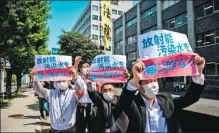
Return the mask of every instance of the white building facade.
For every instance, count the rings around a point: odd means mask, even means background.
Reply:
[[[111,29],[111,35],[109,43],[110,48],[108,49],[104,48],[103,39],[104,34],[103,29],[103,24],[101,24],[101,20],[100,13],[101,10],[100,5],[101,5],[99,0],[93,1],[95,0],[91,0],[88,5],[78,19],[72,29],[72,31],[81,33],[90,38],[99,46],[100,46],[100,38],[101,40],[101,50],[104,50],[104,53],[108,54],[112,54],[112,38],[113,26]],[[112,22],[118,18],[122,15],[133,6],[133,2],[132,1],[116,0],[111,2],[111,14]]]

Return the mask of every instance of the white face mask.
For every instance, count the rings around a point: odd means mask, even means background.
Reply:
[[[107,101],[112,101],[114,98],[114,94],[111,92],[105,92],[104,91],[103,96]]]
[[[156,82],[152,82],[145,85],[143,87],[145,91],[143,94],[148,98],[151,98],[157,95],[159,91],[159,86],[157,80]]]
[[[87,74],[89,70],[89,68],[83,68],[82,71],[83,74]]]
[[[69,88],[69,87],[68,83],[64,82],[54,82],[54,87],[57,89],[59,89],[63,91]]]

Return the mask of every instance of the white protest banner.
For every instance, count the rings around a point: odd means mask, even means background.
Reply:
[[[40,81],[53,81],[68,80],[72,80],[72,76],[69,72],[69,67],[72,66],[72,58],[71,56],[57,55],[36,55],[35,58],[36,75],[35,80]]]
[[[97,55],[93,60],[89,71],[90,73],[90,80],[94,82],[104,82],[117,83],[121,82],[122,83],[127,81],[125,73],[126,69],[126,56],[120,55]]]
[[[193,62],[193,58],[192,58],[194,55],[191,47],[188,40],[187,36],[184,34],[166,30],[155,30],[157,31],[152,31],[138,36],[138,41],[139,55],[141,60],[142,58],[145,65],[145,71],[143,76],[141,76],[145,79],[152,78],[157,78],[179,76],[186,76],[190,75],[197,74],[197,67]],[[175,67],[177,66],[184,66],[182,67]],[[147,61],[149,59],[153,59],[149,61]],[[185,64],[187,66],[185,66],[181,64]],[[153,70],[151,69],[152,67],[150,66],[153,66]],[[148,71],[148,70],[152,70],[153,71]]]

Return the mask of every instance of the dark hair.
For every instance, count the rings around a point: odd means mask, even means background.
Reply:
[[[103,88],[105,85],[112,85],[115,89],[114,83],[104,83],[101,87],[101,93]]]
[[[49,89],[50,89],[50,84],[49,83],[44,81],[44,86],[42,87]]]

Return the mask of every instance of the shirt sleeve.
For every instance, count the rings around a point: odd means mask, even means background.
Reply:
[[[34,81],[33,84],[34,84],[33,87],[34,91],[39,95],[46,99],[48,102],[50,91],[50,90],[44,88],[40,82],[38,81]]]
[[[80,75],[79,74],[76,80],[73,80],[73,81],[75,85],[76,94],[78,98],[78,100],[82,97],[83,97],[85,93],[87,90],[87,85],[86,85],[84,80],[82,79]]]
[[[139,86],[136,87],[131,84],[130,81],[129,81],[126,89],[130,91],[136,91],[138,87]]]
[[[199,78],[192,77],[193,82],[200,85],[204,85],[204,81],[205,79],[204,74],[201,74],[201,77]]]

